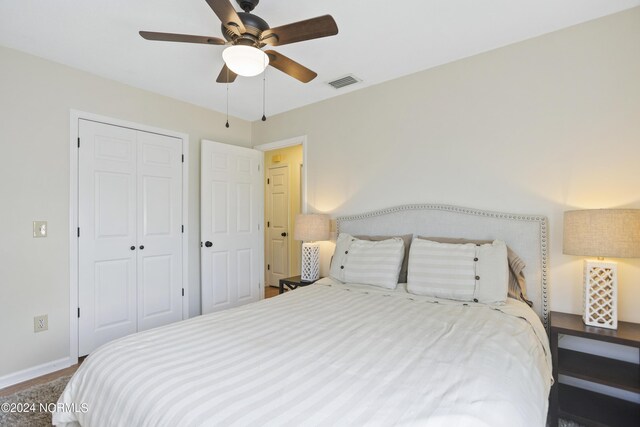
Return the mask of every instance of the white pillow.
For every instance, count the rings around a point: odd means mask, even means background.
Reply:
[[[404,243],[402,238],[396,237],[379,241],[369,241],[357,239],[347,233],[339,234],[330,271],[331,277],[343,282],[372,285],[394,290],[397,285],[404,254]]]
[[[340,233],[337,239],[333,257],[332,258],[330,268],[330,277],[344,282],[344,269],[340,267],[346,264],[346,257],[352,242],[356,240],[353,236],[347,233]]]
[[[409,258],[407,291],[411,293],[449,299],[487,303],[505,303],[507,296],[509,279],[507,249],[505,242],[497,240],[490,244],[477,245],[472,243],[462,244],[439,243],[421,239],[414,239],[412,243]]]

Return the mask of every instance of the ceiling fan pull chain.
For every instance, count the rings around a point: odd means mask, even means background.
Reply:
[[[265,65],[265,69],[263,72],[263,115],[261,120],[263,121],[263,122],[267,120],[265,111],[266,99],[266,72],[267,74],[266,67],[266,63]]]
[[[227,76],[226,81],[227,79],[226,90],[226,122],[225,127],[228,128],[230,127],[228,118],[229,110],[229,70],[227,66],[226,68],[226,72]]]

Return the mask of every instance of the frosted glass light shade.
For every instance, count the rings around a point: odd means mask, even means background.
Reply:
[[[269,63],[268,55],[261,50],[254,47],[248,46],[237,45],[235,46],[231,46],[225,49],[222,54],[223,59],[229,69],[238,75],[248,77],[255,76],[263,72]]]
[[[294,239],[296,240],[309,242],[310,241],[315,241],[328,240],[330,235],[329,216],[324,214],[298,214],[295,219],[294,232]]]
[[[570,255],[622,258],[640,258],[640,209],[595,209],[593,210],[578,210],[565,212],[564,219],[563,253]]]

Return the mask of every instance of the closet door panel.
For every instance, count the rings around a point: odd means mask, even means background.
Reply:
[[[138,239],[138,330],[144,330],[174,322],[182,319],[182,147],[180,139],[139,131],[138,136],[137,177],[138,199]]]
[[[79,268],[78,306],[80,310],[79,325],[79,353],[82,357],[108,341],[133,333],[137,330],[136,252],[130,249],[136,242],[136,179],[137,133],[133,130],[80,119],[79,130],[81,145],[79,149],[79,222],[80,234],[78,238],[79,250],[78,256]]]

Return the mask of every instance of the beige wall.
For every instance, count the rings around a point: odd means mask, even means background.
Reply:
[[[199,259],[199,155],[201,138],[247,146],[251,138],[250,123],[232,118],[230,130],[224,127],[225,115],[137,89],[13,50],[0,47],[0,231],[0,332],[3,343],[0,347],[0,377],[6,374],[69,356],[69,120],[70,108],[185,133],[190,135],[189,214],[189,237],[190,311],[192,315],[200,312]],[[43,239],[31,238],[31,224],[32,220],[48,220],[49,236]],[[33,315],[49,314],[49,331],[33,334]]]
[[[308,135],[308,202],[311,210],[338,215],[356,213],[405,203],[438,202],[506,212],[543,214],[549,216],[551,233],[551,308],[560,311],[581,313],[581,280],[582,258],[562,255],[562,212],[573,208],[640,207],[640,7],[635,9],[341,96],[253,123],[253,145],[304,135]],[[640,260],[620,260],[619,316],[623,320],[640,322]],[[331,245],[325,243],[323,253],[324,275],[330,258]]]
[[[293,146],[265,152],[265,180],[268,175],[270,167],[288,166],[289,196],[289,223],[290,225],[288,233],[289,261],[289,276],[295,276],[300,274],[301,266],[301,242],[293,239],[294,235],[294,224],[296,215],[301,212],[301,171],[300,167],[303,162],[303,152],[302,145]],[[268,218],[268,193],[268,189],[265,189],[265,218]],[[268,229],[265,229],[265,248],[267,248],[267,233]],[[265,263],[265,269],[270,260],[267,256]],[[270,286],[277,286],[279,283],[271,283]],[[266,269],[264,277],[268,277]]]
[[[201,138],[241,145],[258,144],[308,135],[308,201],[311,209],[336,215],[360,212],[403,203],[441,202],[494,210],[546,214],[551,220],[551,305],[554,310],[581,312],[581,258],[562,255],[562,212],[572,208],[624,207],[640,208],[640,47],[640,7],[629,11],[395,80],[250,124],[237,119],[225,130],[224,115],[134,88],[15,51],[0,47],[0,204],[0,329],[4,345],[0,346],[0,375],[69,356],[68,298],[69,112],[70,108],[187,133],[191,137],[189,191],[189,265],[192,314],[199,312],[199,142]],[[640,322],[640,260],[620,260],[620,319]],[[31,239],[31,220],[49,220],[49,238]],[[33,315],[49,313],[49,332],[33,334]],[[330,255],[330,244],[323,245],[324,274]]]

